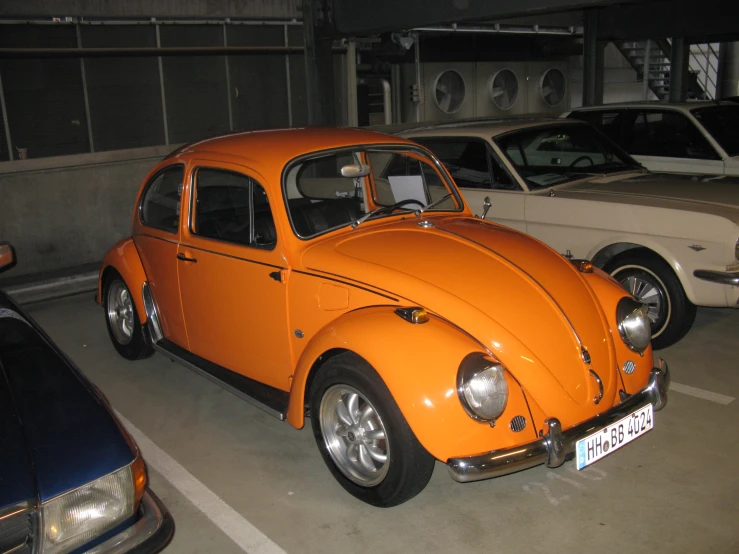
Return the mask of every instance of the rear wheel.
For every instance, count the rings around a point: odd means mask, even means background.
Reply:
[[[379,375],[363,359],[347,352],[331,358],[319,371],[313,381],[310,394],[310,409],[313,432],[320,452],[331,473],[346,490],[358,499],[378,507],[391,507],[405,502],[423,490],[432,475],[435,460],[419,443]]]
[[[104,283],[103,298],[103,304],[108,331],[114,346],[120,355],[129,360],[138,360],[151,356],[154,352],[148,339],[144,332],[134,303],[129,290],[120,275],[116,272],[107,278]]]
[[[603,269],[614,277],[630,293],[639,301],[648,304],[652,330],[652,345],[655,350],[667,347],[681,340],[692,326],[696,313],[696,306],[689,301],[679,280],[670,266],[662,259],[646,249],[641,248],[625,252],[613,258]]]

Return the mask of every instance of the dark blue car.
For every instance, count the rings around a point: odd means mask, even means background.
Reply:
[[[0,291],[0,554],[27,553],[61,554],[86,552],[103,553],[154,553],[164,548],[172,537],[174,524],[164,505],[147,487],[146,467],[135,443],[114,415],[107,401],[50,339],[9,297]],[[12,248],[6,243],[0,243],[0,271],[15,263]]]

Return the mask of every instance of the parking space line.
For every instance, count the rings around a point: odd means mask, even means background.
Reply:
[[[673,381],[670,385],[669,390],[696,397],[706,400],[724,405],[728,405],[736,399],[734,397],[728,396],[694,387],[677,383]]]
[[[138,444],[147,464],[161,475],[246,553],[253,554],[287,554],[282,549],[207,487],[127,420],[119,412],[115,413]]]

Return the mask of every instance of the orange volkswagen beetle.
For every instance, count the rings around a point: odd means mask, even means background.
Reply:
[[[446,464],[453,479],[463,482],[494,477],[541,464],[557,467],[573,456],[582,469],[653,428],[653,411],[664,407],[669,380],[667,365],[652,357],[648,312],[614,281],[585,261],[569,260],[532,237],[473,216],[442,164],[426,149],[402,139],[357,129],[301,129],[232,134],[181,147],[157,165],[145,179],[133,209],[132,236],[113,246],[100,268],[99,293],[112,343],[123,357],[137,360],[158,351],[213,380],[299,429],[309,417],[318,447],[331,473],[352,495],[375,506],[394,506],[417,495],[430,479],[436,458]]]

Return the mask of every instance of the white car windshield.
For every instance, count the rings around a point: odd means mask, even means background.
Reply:
[[[298,159],[289,166],[284,174],[284,194],[293,229],[300,238],[308,238],[351,224],[357,225],[371,218],[417,211],[425,208],[428,212],[439,211],[459,211],[464,207],[456,189],[440,169],[441,164],[432,159],[421,149],[373,146],[318,153]]]
[[[507,133],[494,139],[499,148],[508,158],[532,191],[575,180],[590,174],[602,175],[636,168],[641,169],[640,165],[613,143],[589,125],[548,125]]]

